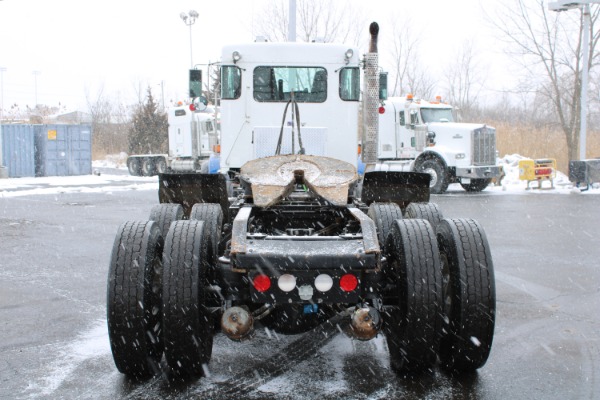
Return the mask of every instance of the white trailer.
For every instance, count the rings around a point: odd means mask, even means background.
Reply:
[[[431,101],[413,99],[412,94],[405,97],[388,98],[380,109],[379,120],[379,144],[377,152],[378,160],[376,171],[411,171],[426,172],[431,175],[430,189],[432,193],[444,193],[450,183],[457,182],[467,191],[482,191],[493,179],[501,176],[503,167],[496,165],[496,131],[494,127],[476,123],[454,123],[453,107],[439,100]]]

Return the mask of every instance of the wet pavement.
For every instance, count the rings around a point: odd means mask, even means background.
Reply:
[[[401,399],[505,399],[509,398],[592,399],[600,397],[600,216],[599,197],[582,194],[553,195],[532,193],[496,195],[455,192],[431,198],[440,206],[446,217],[473,217],[483,225],[490,243],[496,272],[497,314],[495,335],[489,362],[475,374],[452,376],[438,370],[423,375],[399,376],[391,370],[384,336],[368,342],[353,341],[339,332],[336,324],[324,325],[304,335],[285,336],[259,328],[253,340],[239,344],[217,334],[211,362],[207,367],[208,377],[177,385],[160,376],[143,382],[131,381],[118,372],[113,363],[106,330],[106,280],[112,243],[119,224],[126,220],[145,220],[158,197],[152,189],[102,193],[68,193],[0,198],[0,398],[174,399],[195,398],[225,399],[236,398],[265,399]]]

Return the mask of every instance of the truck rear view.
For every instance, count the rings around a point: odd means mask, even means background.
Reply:
[[[219,174],[161,174],[160,203],[153,208],[148,221],[125,222],[119,229],[112,252],[108,282],[108,326],[114,362],[121,373],[144,378],[165,371],[170,376],[184,379],[200,376],[210,367],[215,330],[236,341],[253,339],[256,324],[284,334],[301,334],[338,315],[346,333],[357,340],[369,340],[382,333],[386,337],[392,368],[401,371],[421,371],[440,366],[453,371],[472,371],[484,365],[491,349],[495,316],[495,296],[492,258],[485,233],[476,221],[468,219],[444,219],[438,206],[428,202],[430,175],[420,172],[375,171],[368,164],[362,190],[358,190],[357,159],[360,61],[357,48],[332,44],[257,43],[224,48],[222,63],[222,142],[221,169]],[[370,52],[367,71],[378,73],[376,53]],[[377,39],[378,25],[371,25],[372,42]],[[370,98],[370,113],[380,99]],[[373,81],[377,90],[378,76],[367,76]],[[377,120],[376,113],[366,120]]]

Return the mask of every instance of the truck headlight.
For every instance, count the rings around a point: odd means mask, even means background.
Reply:
[[[455,159],[463,159],[465,158],[465,154],[463,153],[458,153],[455,155]]]

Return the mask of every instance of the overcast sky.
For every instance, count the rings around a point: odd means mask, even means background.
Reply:
[[[183,99],[187,89],[187,70],[190,65],[190,31],[178,15],[183,11],[196,10],[201,16],[192,27],[194,63],[218,62],[221,45],[253,41],[257,31],[256,20],[269,0],[222,0],[218,1],[160,0],[0,0],[0,67],[7,69],[2,73],[4,110],[16,103],[23,109],[26,105],[33,106],[37,95],[37,103],[56,107],[60,103],[70,110],[86,108],[86,92],[94,96],[102,88],[113,96],[119,94],[124,102],[131,102],[138,86],[150,86],[160,101],[162,81],[166,102]],[[493,60],[502,50],[494,39],[490,25],[483,17],[481,3],[489,10],[501,0],[419,0],[410,2],[397,0],[346,0],[364,9],[365,20],[379,22],[382,33],[390,26],[390,16],[408,15],[415,26],[423,29],[423,59],[437,74],[443,69],[451,54],[469,37],[476,37],[482,58]],[[488,64],[489,79],[501,85],[500,69]],[[380,51],[384,51],[385,43],[379,43]],[[368,25],[363,28],[367,37]]]

